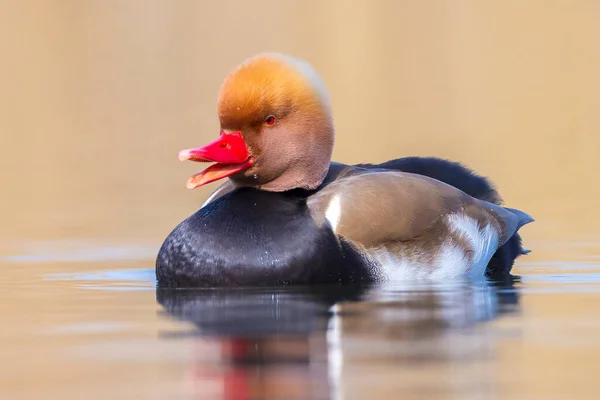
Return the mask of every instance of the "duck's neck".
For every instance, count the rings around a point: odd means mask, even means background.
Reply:
[[[322,166],[314,167],[316,166],[306,165],[298,166],[288,172],[288,171],[279,177],[263,185],[257,186],[257,188],[265,191],[278,192],[282,192],[294,190],[313,190],[319,187],[323,183],[328,172],[329,162],[327,162],[324,168]]]
[[[275,192],[283,192],[296,189],[309,190],[317,189],[325,180],[329,171],[334,142],[334,131],[331,119],[322,115],[321,120],[307,118],[296,124],[294,128],[295,134],[290,136],[290,140],[282,144],[280,139],[264,147],[270,151],[260,157],[264,174],[259,173],[254,179],[245,179],[233,183],[237,186],[250,186],[261,190]],[[264,170],[265,166],[278,166],[270,170]],[[273,169],[278,169],[282,172],[273,173]]]

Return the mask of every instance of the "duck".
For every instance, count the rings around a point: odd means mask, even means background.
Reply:
[[[456,278],[477,278],[509,275],[516,258],[529,252],[523,248],[519,229],[535,220],[522,210],[506,207],[491,181],[458,162],[435,157],[404,157],[377,164],[346,164],[332,161],[335,133],[331,103],[322,78],[307,61],[283,53],[262,53],[244,60],[224,80],[217,96],[217,111],[220,127],[219,137],[206,145],[179,151],[178,160],[212,164],[204,170],[191,176],[185,184],[189,190],[224,179],[197,211],[181,222],[169,233],[158,251],[155,268],[158,285],[169,287],[221,287],[307,285],[356,282],[401,282],[423,279],[435,281]]]

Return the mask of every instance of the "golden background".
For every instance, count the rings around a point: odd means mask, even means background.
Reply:
[[[90,243],[157,246],[177,223],[197,209],[217,184],[191,192],[185,188],[186,179],[202,166],[177,161],[178,150],[203,144],[219,134],[214,102],[222,79],[243,59],[263,51],[281,51],[307,60],[320,72],[330,91],[337,131],[334,159],[345,163],[375,162],[408,155],[441,156],[464,163],[495,181],[507,205],[527,211],[538,220],[522,230],[526,246],[534,251],[523,262],[565,261],[597,256],[600,124],[600,1],[362,0],[245,1],[135,0],[0,0],[0,133],[2,198],[0,237],[2,255],[17,254],[32,243],[70,243],[74,249]],[[5,315],[2,351],[11,361],[0,368],[8,394],[61,394],[62,398],[144,393],[162,398],[178,385],[179,371],[158,356],[137,365],[128,387],[105,384],[132,372],[127,364],[73,363],[67,350],[89,337],[37,336],[38,329],[73,322],[108,319],[138,326],[128,333],[149,346],[138,351],[158,354],[155,330],[167,322],[157,319],[154,292],[121,292],[120,297],[71,289],[70,283],[49,284],[44,277],[47,273],[109,268],[153,268],[152,253],[144,260],[113,264],[53,262],[6,265],[1,279],[0,310]],[[498,349],[494,373],[499,381],[495,391],[532,399],[530,391],[553,393],[580,388],[579,384],[595,379],[591,356],[598,360],[597,340],[586,336],[589,347],[570,349],[539,341],[550,332],[572,338],[565,317],[597,315],[597,300],[583,296],[569,301],[560,296],[525,298],[521,342]],[[188,349],[180,343],[168,351],[185,359]],[[135,319],[122,309],[125,303],[140,310]],[[71,378],[82,386],[68,386]],[[109,346],[108,353],[123,351]]]

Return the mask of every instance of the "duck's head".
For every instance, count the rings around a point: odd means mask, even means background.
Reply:
[[[285,55],[277,54],[264,54],[249,59],[239,66],[227,77],[220,90],[217,107],[221,130],[219,138],[203,147],[183,150],[179,154],[179,160],[216,163],[188,179],[187,188],[194,188],[227,177],[237,186],[255,187],[263,190],[279,192],[298,188],[313,189],[321,184],[328,170],[334,143],[334,129],[328,97],[320,78],[308,63]]]

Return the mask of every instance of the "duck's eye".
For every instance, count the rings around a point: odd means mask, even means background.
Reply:
[[[276,119],[274,116],[271,115],[267,117],[264,122],[267,125],[273,125],[275,123]]]

